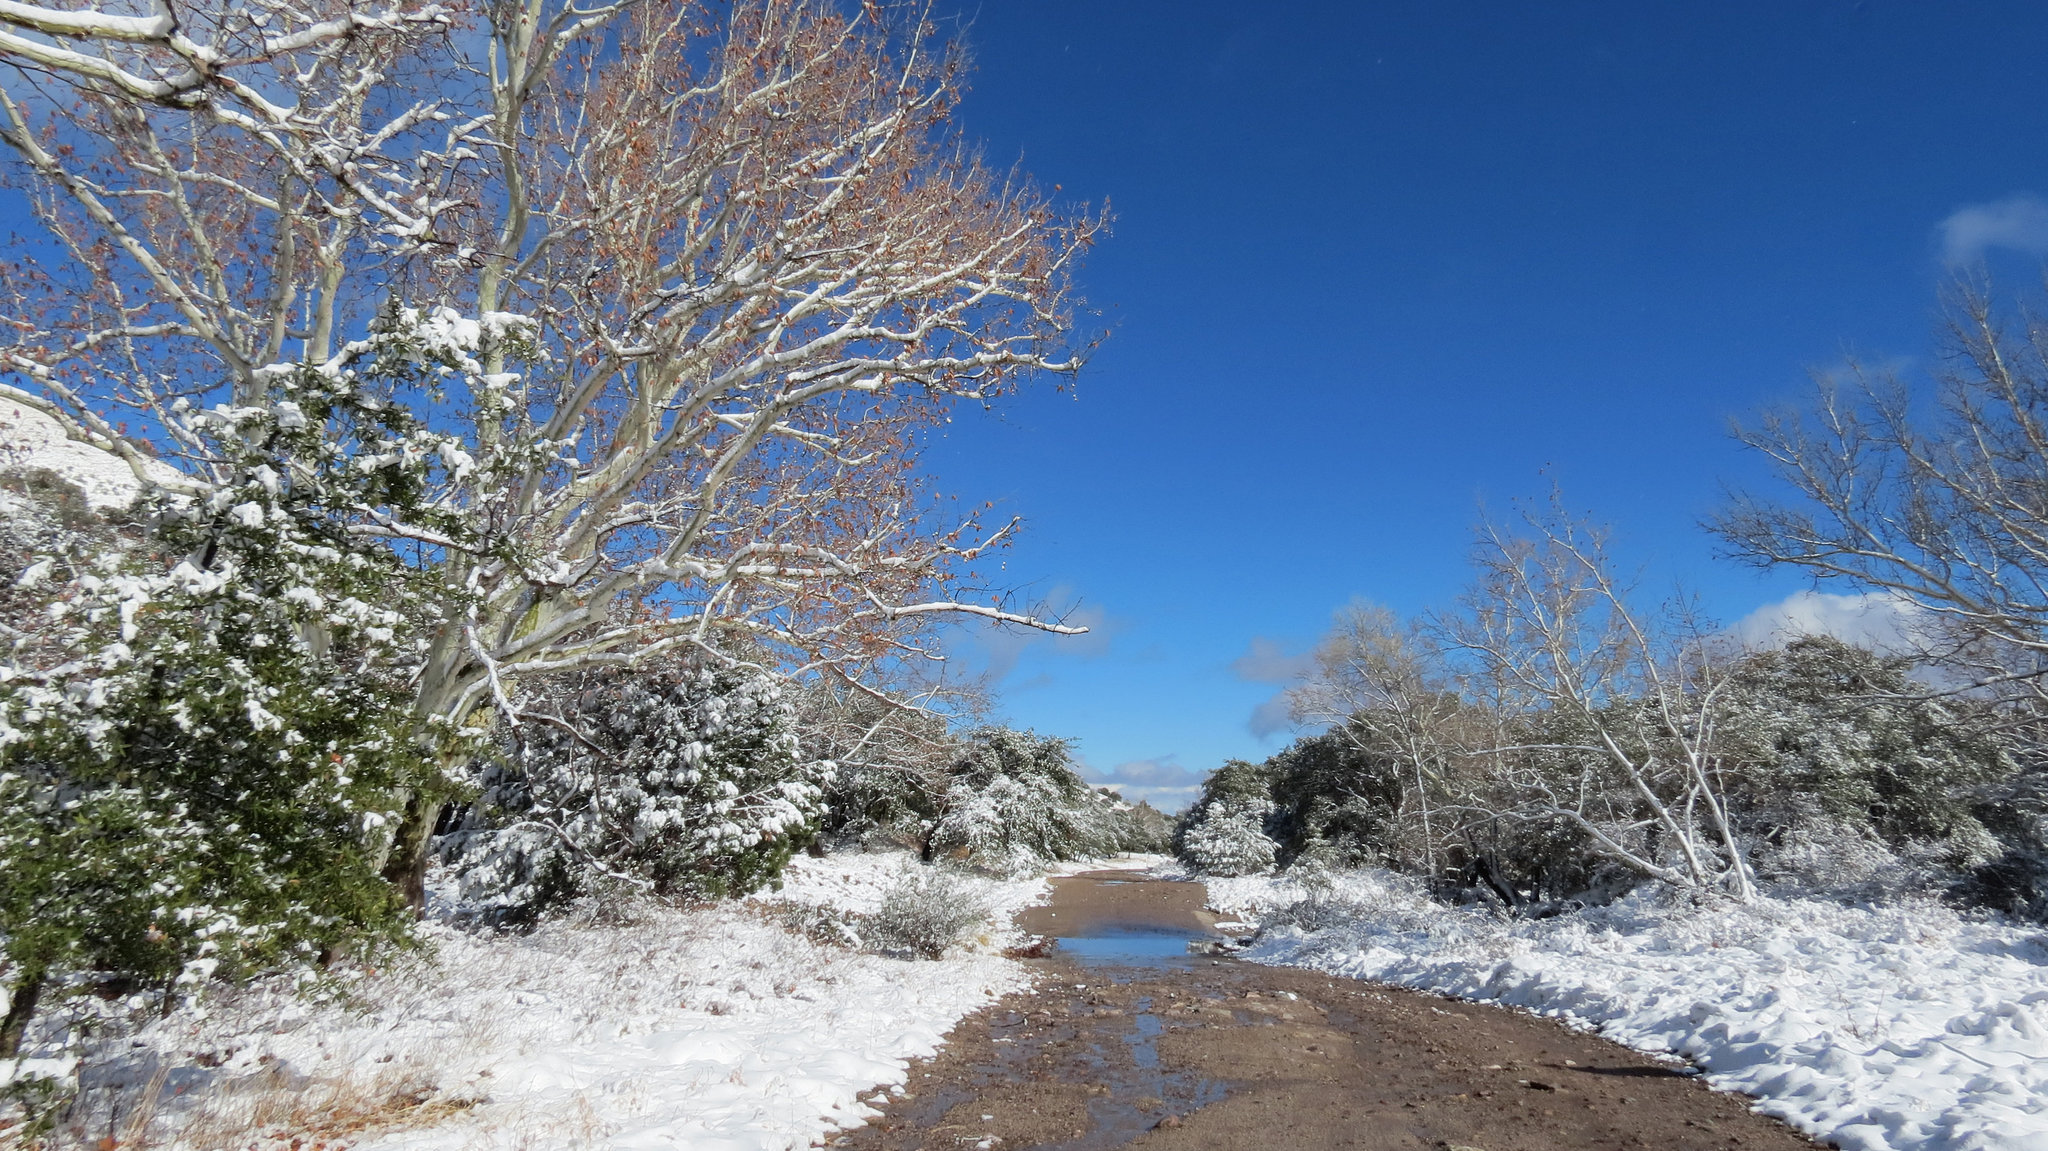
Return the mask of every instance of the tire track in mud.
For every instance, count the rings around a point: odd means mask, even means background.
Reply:
[[[1019,917],[1026,931],[1073,942],[1029,963],[1039,971],[1038,985],[963,1020],[938,1056],[913,1065],[906,1089],[881,1106],[883,1116],[834,1140],[833,1145],[887,1151],[944,1149],[1091,1151],[1128,1146],[1157,1151],[1280,1151],[1293,1148],[1421,1149],[1479,1151],[1808,1149],[1816,1145],[1788,1127],[1748,1110],[1746,1098],[1712,1091],[1682,1070],[1553,1022],[1509,1011],[1315,973],[1187,953],[1186,940],[1216,933],[1199,884],[1135,879],[1129,873],[1097,872],[1055,880],[1055,897]]]

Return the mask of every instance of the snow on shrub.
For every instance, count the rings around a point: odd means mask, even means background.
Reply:
[[[1067,741],[1003,728],[986,728],[972,734],[965,752],[951,770],[943,811],[931,832],[928,854],[957,853],[981,866],[1015,875],[1052,862],[1115,851],[1113,817],[1121,802],[1089,788],[1073,769]]]
[[[1274,812],[1273,804],[1262,797],[1227,795],[1212,800],[1198,809],[1181,833],[1180,857],[1201,874],[1229,877],[1262,874],[1274,868],[1278,844],[1264,833],[1265,820]]]
[[[885,892],[879,908],[864,920],[867,943],[885,952],[898,951],[931,960],[941,959],[947,950],[970,939],[992,914],[992,907],[973,883],[941,866],[909,866]]]
[[[749,893],[775,878],[795,850],[816,833],[830,764],[803,761],[780,678],[769,673],[723,668],[632,674],[595,673],[550,685],[556,707],[529,703],[507,759],[487,774],[485,790],[466,825],[445,838],[444,851],[458,869],[462,901],[472,910],[499,921],[520,921],[575,900],[641,892],[662,896],[719,896]]]
[[[271,395],[237,408],[179,412],[182,433],[211,451],[218,470],[203,496],[161,487],[147,491],[141,519],[92,526],[72,500],[9,495],[0,564],[21,571],[0,596],[13,639],[0,666],[0,924],[10,997],[0,1054],[12,1054],[45,992],[97,987],[163,996],[196,988],[214,976],[241,975],[403,937],[409,917],[376,866],[407,793],[434,787],[434,774],[408,732],[404,675],[421,598],[413,571],[384,545],[351,535],[333,514],[364,482],[324,454],[299,402]],[[356,393],[345,389],[325,398],[335,411],[360,414]]]
[[[1909,677],[1911,660],[1876,653],[1830,637],[1808,635],[1780,649],[1750,654],[1736,665],[1721,722],[1740,744],[1740,756],[1731,757],[1732,797],[1753,837],[1767,844],[1779,838],[1836,840],[1858,836],[1935,867],[1970,868],[1996,855],[1998,844],[1973,810],[1985,789],[2011,777],[2019,770],[2011,750],[1996,733],[2000,725],[1991,715],[1972,713],[1972,701],[1925,697]],[[1851,855],[1871,852],[1845,844]]]

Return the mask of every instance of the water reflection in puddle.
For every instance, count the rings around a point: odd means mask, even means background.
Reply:
[[[1059,937],[1056,941],[1061,952],[1083,964],[1150,967],[1175,965],[1195,958],[1193,948],[1207,945],[1210,940],[1193,937],[1185,930],[1150,928],[1112,928],[1072,937]]]

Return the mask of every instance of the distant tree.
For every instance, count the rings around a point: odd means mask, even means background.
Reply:
[[[1172,848],[1175,820],[1143,799],[1131,803],[1106,788],[1098,788],[1097,792],[1106,802],[1104,845],[1106,851],[1154,854],[1171,852]]]
[[[1403,762],[1341,724],[1320,734],[1301,737],[1265,762],[1275,812],[1266,820],[1270,835],[1281,845],[1280,862],[1287,863],[1305,852],[1319,849],[1343,862],[1383,864],[1395,859],[1404,802],[1412,798],[1404,784]]]
[[[1436,809],[1453,802],[1454,778],[1459,772],[1459,728],[1470,718],[1430,634],[1377,605],[1352,604],[1339,612],[1316,649],[1314,668],[1288,691],[1292,714],[1299,722],[1323,724],[1331,737],[1345,741],[1357,754],[1349,760],[1375,777],[1347,790],[1380,793],[1389,783],[1383,777],[1387,765],[1394,766],[1392,813],[1399,822],[1413,821],[1414,828],[1399,828],[1381,847],[1394,855],[1412,845],[1420,857],[1414,861],[1424,875],[1437,876],[1445,842],[1458,830],[1457,812],[1438,814]]]

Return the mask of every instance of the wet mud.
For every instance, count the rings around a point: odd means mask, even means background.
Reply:
[[[1589,1149],[1813,1148],[1815,1144],[1783,1125],[1749,1111],[1744,1098],[1711,1091],[1680,1069],[1559,1025],[1517,1013],[1309,972],[1244,963],[1205,952],[1226,937],[1196,884],[1133,879],[1129,873],[1098,872],[1057,880],[1054,899],[1021,915],[1020,925],[1061,945],[1027,962],[1038,968],[1038,984],[962,1021],[936,1058],[913,1065],[905,1091],[883,1106],[883,1116],[834,1140],[834,1146],[877,1149],[1038,1148],[1079,1151],[1121,1147],[1266,1151],[1296,1148],[1429,1149],[1436,1151],[1555,1151]]]

